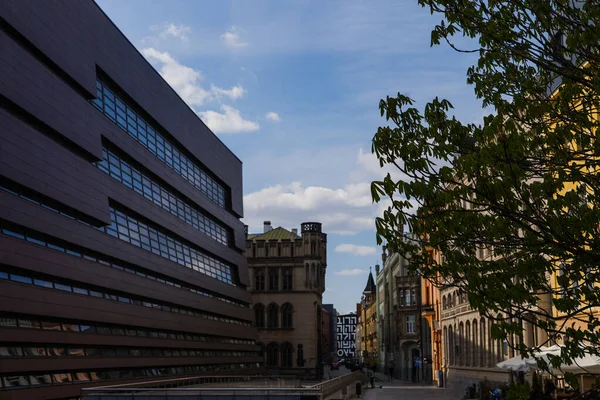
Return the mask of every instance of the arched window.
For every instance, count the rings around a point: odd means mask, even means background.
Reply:
[[[282,316],[282,327],[285,328],[292,328],[293,326],[293,307],[290,303],[286,303],[282,306],[281,310]]]
[[[279,289],[279,268],[269,268],[268,277],[269,275],[269,290],[272,291],[278,291]]]
[[[272,367],[277,367],[278,365],[278,359],[279,347],[277,343],[271,342],[267,347],[267,366]]]
[[[297,347],[297,366],[302,367],[303,367],[305,362],[304,363],[303,350],[303,346],[302,344],[298,344]]]
[[[293,273],[292,269],[285,269],[283,272],[283,288],[281,288],[285,291],[289,291],[293,290]]]
[[[463,365],[465,365],[470,366],[471,358],[471,342],[470,344],[471,338],[471,326],[470,321],[467,321],[465,325],[464,349],[465,359],[464,357]]]
[[[265,308],[263,304],[259,303],[254,306],[255,319],[255,323],[256,327],[260,328],[264,328],[265,326]]]
[[[293,365],[293,346],[288,342],[287,342],[282,345],[281,350],[281,366],[284,367],[292,367]]]
[[[447,306],[446,303],[446,297],[445,294],[442,298],[442,309],[445,310]]]
[[[259,291],[264,290],[265,290],[265,272],[263,268],[258,269],[254,268],[255,276],[255,290]]]
[[[267,327],[270,328],[275,328],[279,327],[279,312],[277,304],[273,303],[272,303],[268,306],[267,315]]]

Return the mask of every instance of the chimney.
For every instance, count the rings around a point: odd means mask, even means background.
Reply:
[[[293,234],[297,236],[298,234],[298,230],[297,228],[293,228],[292,231]]]
[[[269,221],[264,221],[264,233],[266,233],[270,231],[271,229],[272,231],[271,222]]]
[[[377,264],[375,265],[376,275],[379,274],[380,268],[379,264]]]
[[[387,247],[385,246],[386,245],[382,246],[382,263],[385,267],[385,265],[387,258],[387,251],[386,253]]]

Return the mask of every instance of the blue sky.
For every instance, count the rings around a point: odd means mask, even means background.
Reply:
[[[370,142],[378,126],[385,124],[378,111],[379,99],[401,92],[410,95],[420,107],[437,95],[454,103],[456,116],[466,122],[478,122],[484,113],[466,82],[465,71],[474,61],[473,57],[457,53],[445,46],[430,48],[430,31],[441,18],[418,6],[417,0],[345,1],[273,0],[269,1],[127,0],[96,0],[104,11],[199,116],[244,163],[245,222],[253,233],[261,231],[263,220],[270,220],[275,227],[298,228],[303,221],[321,221],[328,236],[328,265],[324,303],[333,303],[340,313],[354,310],[366,283],[369,267],[381,262],[381,250],[376,247],[374,220],[383,208],[370,202],[369,183],[385,175],[370,151]]]

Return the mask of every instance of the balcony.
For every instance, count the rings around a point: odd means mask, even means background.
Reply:
[[[415,275],[411,275],[407,276],[396,276],[395,278],[397,287],[398,286],[404,287],[409,286],[415,286],[417,285],[419,281],[419,277]]]

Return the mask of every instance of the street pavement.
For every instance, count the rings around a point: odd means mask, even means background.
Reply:
[[[361,398],[364,400],[395,400],[399,399],[404,400],[417,400],[458,399],[461,397],[452,396],[452,394],[445,389],[435,387],[401,383],[379,383],[383,386],[382,388],[366,389]]]
[[[361,397],[362,400],[435,400],[439,399],[450,400],[461,399],[462,395],[445,388],[439,388],[435,386],[417,384],[396,380],[392,382],[383,381],[385,377],[383,374],[376,373],[375,375],[379,378],[375,383],[376,388],[374,389],[363,387],[363,393]],[[333,377],[341,376],[351,372],[342,365],[339,370],[334,370],[330,371]]]

